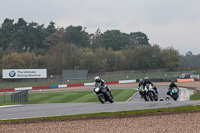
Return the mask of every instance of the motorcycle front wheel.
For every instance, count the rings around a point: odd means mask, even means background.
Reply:
[[[158,95],[154,94],[154,100],[157,101],[158,101]]]
[[[151,101],[153,101],[153,97],[151,93],[149,91],[148,95]]]
[[[149,101],[148,96],[147,98],[147,94],[144,94],[144,99],[145,101]]]
[[[99,95],[98,96],[98,97],[101,103],[105,103],[105,98],[103,94]]]
[[[173,94],[172,95],[173,99],[175,102],[178,98],[178,94],[176,93],[175,93]]]

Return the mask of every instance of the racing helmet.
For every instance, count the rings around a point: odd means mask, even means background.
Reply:
[[[148,77],[146,77],[145,76],[144,81],[148,81]]]
[[[173,80],[172,79],[171,84],[175,84],[175,81]]]
[[[98,76],[96,76],[95,79],[96,82],[99,82],[100,81],[100,77]]]

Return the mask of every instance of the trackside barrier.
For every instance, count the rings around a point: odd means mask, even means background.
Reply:
[[[14,88],[4,89],[0,89],[0,92],[10,91],[14,91],[29,90],[44,89],[59,88],[75,87],[82,86],[91,86],[95,85],[94,81],[93,83],[88,83],[72,84],[57,85],[43,86],[28,87]],[[134,80],[122,80],[120,81],[109,81],[105,83],[108,84],[115,84],[130,83],[134,83],[138,81]]]
[[[17,103],[24,102],[28,102],[29,101],[28,98],[29,100],[29,95],[28,94],[29,90],[25,90],[15,93],[15,90],[11,95],[11,103]]]
[[[194,82],[194,79],[177,79],[178,82]]]
[[[58,85],[51,85],[50,88],[58,88]]]

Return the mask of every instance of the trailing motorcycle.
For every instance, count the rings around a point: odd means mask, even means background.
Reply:
[[[143,85],[139,85],[141,86],[138,88],[139,93],[142,99],[144,96],[144,92]]]
[[[176,101],[177,101],[177,100],[179,96],[179,92],[177,87],[173,87],[171,90],[171,92],[167,95],[170,95],[173,100]],[[166,97],[166,99],[164,100],[169,101],[170,99],[170,97]]]
[[[112,92],[107,90],[106,88],[101,85],[101,83],[95,83],[95,86],[94,91],[98,97],[99,101],[102,103],[104,103],[108,101],[111,103],[115,102],[114,101],[113,93]]]
[[[177,100],[179,96],[178,92],[178,88],[174,87],[173,87],[170,94],[174,101],[176,101]]]
[[[150,101],[146,98],[149,97],[149,98],[152,102],[153,100],[158,101],[158,95],[157,95],[155,90],[154,90],[152,85],[150,84],[146,84],[145,89],[145,96],[144,97],[145,101]]]

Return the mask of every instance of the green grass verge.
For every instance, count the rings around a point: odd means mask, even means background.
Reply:
[[[126,115],[139,114],[150,113],[163,112],[186,111],[195,111],[200,110],[200,105],[195,105],[197,106],[185,106],[169,108],[163,108],[153,109],[137,110],[128,111],[112,112],[95,113],[87,114],[72,115],[60,116],[48,117],[32,118],[21,119],[5,120],[0,120],[0,123],[5,122],[3,123],[10,122],[24,122],[29,121],[29,122],[33,121],[37,121],[52,120],[66,119],[75,118],[86,118],[97,117],[114,116],[121,116]]]
[[[98,98],[94,92],[92,91],[94,90],[85,90],[83,91],[72,91],[54,92],[48,92],[34,93],[30,93],[29,96],[29,100],[28,104],[48,103],[69,103],[86,102],[99,102]],[[128,100],[129,98],[137,92],[137,90],[133,89],[112,89],[112,91],[114,95],[114,99],[116,102],[120,102]],[[6,104],[10,104],[11,99],[10,101],[11,96],[10,95],[6,95]],[[3,95],[0,95],[0,105],[3,105],[4,99]]]
[[[190,100],[200,100],[200,90],[195,89],[197,88],[191,87],[179,86],[185,88],[186,88],[190,90],[194,90],[194,94],[190,96]]]
[[[191,97],[190,95],[190,100],[200,100],[200,90],[195,90],[195,92]]]

